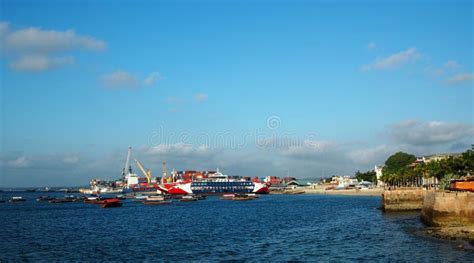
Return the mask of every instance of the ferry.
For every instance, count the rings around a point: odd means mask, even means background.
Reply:
[[[244,193],[267,194],[269,190],[268,186],[263,183],[250,181],[243,179],[234,179],[217,171],[216,173],[210,174],[207,178],[186,182],[167,184],[163,184],[169,194],[176,195],[199,194],[215,194],[238,193]]]

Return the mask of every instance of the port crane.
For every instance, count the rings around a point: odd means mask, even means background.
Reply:
[[[135,160],[135,161],[137,165],[140,169],[147,179],[147,183],[150,184],[151,182],[152,174],[151,170],[145,168],[141,162],[136,159]]]

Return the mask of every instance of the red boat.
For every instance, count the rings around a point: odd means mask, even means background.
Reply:
[[[102,208],[106,208],[121,207],[123,204],[121,202],[118,198],[113,198],[109,199],[103,200],[102,205],[101,203]]]

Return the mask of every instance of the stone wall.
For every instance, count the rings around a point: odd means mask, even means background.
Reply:
[[[405,189],[389,190],[385,190],[382,195],[382,206],[383,210],[388,212],[391,211],[406,211],[421,210],[423,205],[423,200],[426,192],[427,191],[423,189],[418,188],[414,189]]]
[[[474,192],[468,192],[430,191],[426,194],[421,213],[421,217],[424,223],[429,226],[442,227],[474,226]]]

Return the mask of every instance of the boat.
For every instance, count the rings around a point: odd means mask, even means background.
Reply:
[[[190,195],[185,195],[179,200],[182,202],[189,202],[198,201],[198,198],[194,197],[196,196]]]
[[[248,200],[252,200],[258,198],[256,195],[246,194],[241,194],[238,193],[234,194],[226,194],[221,197],[221,199],[226,200],[243,201]]]
[[[244,195],[242,195],[238,194],[240,195],[236,195],[230,200],[237,201],[244,201],[253,200],[254,198],[250,196]]]
[[[65,195],[64,198],[52,198],[49,200],[47,201],[50,203],[66,203],[82,201],[82,199],[78,198],[77,198],[73,195]]]
[[[225,194],[221,196],[221,199],[226,200],[232,200],[235,196],[235,194]]]
[[[44,201],[49,201],[53,199],[52,197],[48,196],[40,196],[35,200],[39,202]]]
[[[20,196],[14,196],[8,201],[11,202],[22,202],[26,201],[26,199]]]
[[[165,201],[166,199],[166,197],[162,195],[159,195],[155,196],[149,196],[144,199],[144,201]]]
[[[250,180],[230,178],[228,175],[221,174],[218,169],[216,173],[211,174],[206,178],[185,182],[177,182],[170,184],[164,184],[164,187],[167,188],[168,193],[174,195],[201,194],[215,194],[238,193],[244,193],[267,194],[269,190],[268,186],[264,183],[249,181]]]
[[[108,208],[121,207],[123,205],[119,199],[115,198],[113,198],[109,199],[103,200],[103,203],[101,205],[102,208]]]

